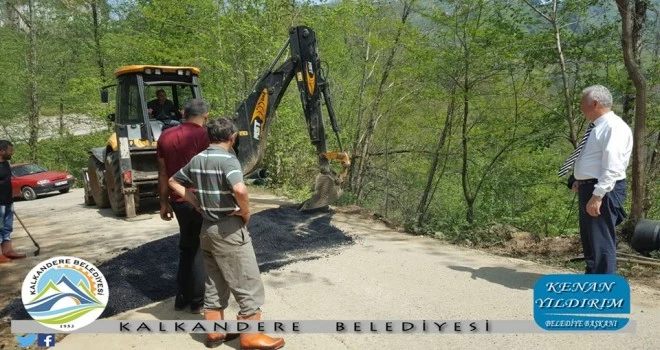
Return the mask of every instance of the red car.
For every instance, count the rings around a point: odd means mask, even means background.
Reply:
[[[69,191],[75,180],[71,173],[51,171],[35,163],[18,163],[11,166],[12,172],[12,188],[14,197],[21,197],[26,200],[33,200],[37,198],[37,195],[57,191],[61,193],[65,193]]]

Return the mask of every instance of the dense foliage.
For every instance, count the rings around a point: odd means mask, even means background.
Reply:
[[[5,85],[0,96],[0,125],[5,126],[26,123],[35,107],[39,117],[80,113],[103,119],[109,110],[99,102],[98,87],[112,82],[115,67],[130,64],[194,65],[201,68],[202,89],[215,115],[231,115],[262,71],[268,67],[287,38],[287,29],[293,25],[309,25],[317,31],[320,54],[330,82],[334,106],[342,128],[342,144],[352,156],[351,176],[342,203],[354,203],[370,208],[416,232],[454,235],[470,227],[507,223],[542,236],[577,233],[576,201],[556,172],[586,128],[578,107],[582,89],[595,83],[610,87],[615,97],[615,111],[633,125],[629,103],[635,92],[624,66],[621,45],[621,20],[614,1],[599,0],[560,2],[554,11],[552,1],[464,0],[421,1],[417,0],[366,1],[200,0],[181,1],[167,0],[6,0],[0,11],[0,66]],[[265,164],[273,176],[273,186],[301,199],[308,194],[316,172],[314,149],[309,142],[297,91],[292,85],[280,106],[269,140]],[[660,218],[659,150],[660,138],[660,2],[651,0],[640,42],[640,66],[647,81],[647,217]],[[76,139],[71,136],[29,144],[35,151],[18,148],[18,158],[35,158],[49,167],[76,172],[85,162],[85,148],[103,143],[104,135]],[[331,148],[337,147],[334,138],[329,134]]]

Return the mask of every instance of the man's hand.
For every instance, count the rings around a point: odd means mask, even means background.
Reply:
[[[249,194],[248,196],[247,188],[243,182],[241,182],[232,186],[232,189],[237,205],[240,209],[233,212],[231,215],[235,215],[239,216],[243,219],[243,223],[247,226],[251,215],[250,216]]]
[[[202,213],[201,206],[201,205],[198,199],[190,188],[186,188],[185,191],[184,199],[192,205],[196,211]]]
[[[235,216],[239,216],[242,218],[244,225],[248,226],[247,225],[250,219],[251,215],[251,213],[247,210],[240,209],[231,213],[230,215]]]
[[[578,193],[578,188],[579,186],[577,181],[575,181],[572,186],[572,190],[576,193]]]
[[[168,203],[162,203],[161,201],[160,206],[160,216],[162,220],[166,221],[170,221],[173,217],[173,211],[171,207]]]
[[[600,209],[602,202],[602,198],[597,196],[592,196],[588,202],[586,208],[587,213],[592,216],[599,216],[600,214]]]

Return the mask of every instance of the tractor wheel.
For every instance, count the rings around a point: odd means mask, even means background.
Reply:
[[[117,216],[122,217],[126,216],[125,198],[124,198],[119,160],[115,156],[114,152],[107,154],[105,162],[106,176],[106,185],[108,192],[110,205],[114,214]]]
[[[91,191],[89,188],[89,173],[88,168],[83,168],[82,170],[82,174],[83,180],[82,180],[84,192],[84,204],[87,206],[91,206],[95,205],[95,202],[91,193]]]
[[[88,162],[88,167],[89,185],[93,201],[100,208],[108,208],[110,205],[108,198],[108,194],[104,185],[104,179],[103,164],[97,160],[94,156],[90,156]],[[86,203],[88,202],[86,199]]]
[[[95,203],[94,199],[92,195],[87,193],[87,191],[85,188],[84,200],[84,204],[87,206],[91,206],[95,205]]]

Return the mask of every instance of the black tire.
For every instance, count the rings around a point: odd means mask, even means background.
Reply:
[[[26,186],[22,188],[21,193],[24,200],[28,201],[36,199],[37,197],[36,193],[33,188],[29,187],[30,186]]]
[[[105,163],[106,175],[106,186],[111,209],[116,216],[122,217],[126,216],[125,200],[123,192],[123,183],[120,169],[119,160],[115,156],[115,152],[110,152],[106,157]]]
[[[91,195],[93,200],[96,204],[98,208],[108,208],[110,205],[107,192],[104,183],[103,164],[97,160],[95,156],[90,156],[88,160],[88,170],[89,184]],[[87,198],[86,201],[87,204]]]
[[[89,173],[88,169],[84,168],[82,174],[83,180],[84,200],[84,204],[87,206],[94,206],[95,202],[90,190],[88,180],[85,179],[89,179]]]
[[[58,191],[62,194],[68,193],[70,190],[70,188],[65,188],[67,189],[62,189]]]
[[[87,190],[85,190],[84,200],[84,204],[87,206],[91,206],[95,205],[95,202],[91,194],[87,194]]]

